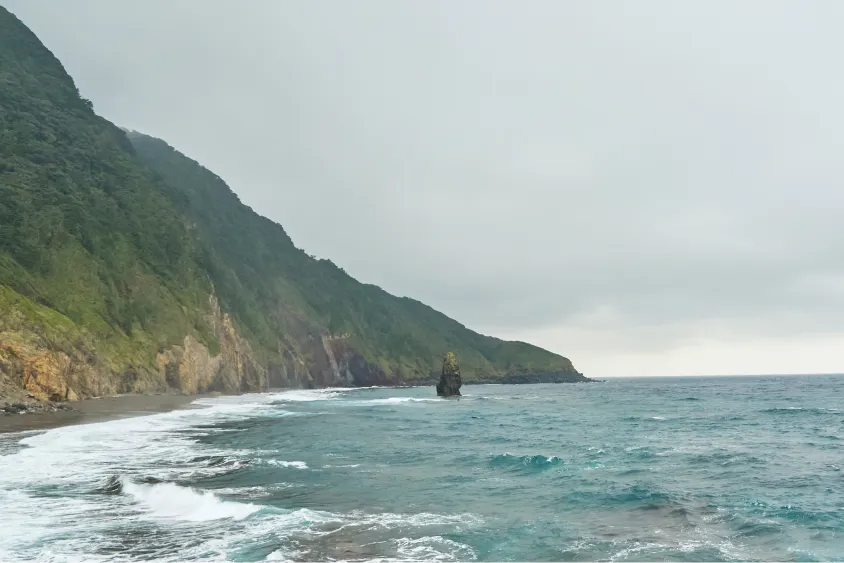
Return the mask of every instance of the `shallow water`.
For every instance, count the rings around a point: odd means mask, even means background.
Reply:
[[[842,560],[844,551],[844,376],[759,378],[693,378],[617,380],[604,383],[521,386],[468,386],[461,401],[435,399],[433,388],[295,391],[200,400],[204,408],[0,437],[0,559],[61,561],[333,559],[550,560]]]

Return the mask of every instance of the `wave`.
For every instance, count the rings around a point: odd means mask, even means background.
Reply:
[[[425,560],[466,561],[476,559],[475,551],[469,546],[439,534],[460,534],[483,523],[482,519],[472,514],[446,514],[424,513],[414,514],[353,512],[342,514],[328,514],[301,509],[291,513],[272,517],[264,521],[249,522],[254,535],[269,535],[282,538],[291,533],[296,537],[305,536],[312,540],[329,535],[330,539],[308,544],[296,543],[280,547],[266,556],[266,560],[279,560],[400,561],[420,561]],[[377,557],[372,548],[380,543],[389,546],[383,557]],[[361,538],[369,538],[370,542],[360,544]],[[400,533],[401,537],[389,537],[394,532]],[[279,533],[279,527],[287,533]]]
[[[773,520],[766,519],[757,521],[746,520],[733,526],[735,530],[735,537],[778,536],[783,534],[784,530],[784,526],[780,523]]]
[[[283,393],[210,400],[204,408],[69,427],[13,437],[26,442],[0,459],[0,502],[7,514],[0,538],[0,560],[89,560],[96,557],[171,560],[245,560],[278,557],[289,560],[436,559],[606,559],[611,558],[688,560],[789,558],[788,546],[801,542],[817,551],[817,558],[840,559],[840,512],[833,493],[840,480],[841,419],[794,407],[760,414],[765,407],[834,405],[831,395],[791,402],[788,394],[767,397],[748,410],[744,400],[688,419],[677,402],[695,390],[690,388],[653,403],[625,396],[627,411],[609,415],[602,411],[561,419],[559,404],[539,409],[508,408],[507,401],[480,396],[453,412],[429,392],[382,391],[353,394],[346,390],[295,392],[300,403],[288,401]],[[727,538],[752,545],[747,554],[711,551]],[[273,420],[282,411],[331,411],[321,418]],[[448,499],[467,498],[461,509],[478,515],[450,514]],[[593,389],[560,387],[563,402]],[[564,524],[553,519],[560,505],[578,517]],[[317,505],[332,513],[317,513],[297,507]],[[428,485],[435,481],[445,484],[435,496]],[[747,503],[758,497],[770,504],[758,507]],[[648,419],[661,411],[668,423]],[[789,427],[785,443],[777,427]],[[617,424],[628,414],[637,422]],[[565,462],[551,453],[566,454]]]
[[[782,415],[799,415],[803,414],[820,415],[842,414],[841,410],[816,407],[780,407],[778,408],[773,408],[763,409],[759,412],[767,414]]]
[[[289,468],[293,468],[303,470],[305,470],[309,468],[305,462],[301,461],[286,461],[280,460],[270,459],[268,460],[264,460],[264,463],[280,467]]]
[[[668,543],[651,541],[646,542],[632,541],[626,541],[621,549],[607,557],[608,561],[627,560],[646,560],[715,561],[746,560],[739,549],[728,540],[715,543],[705,540],[687,540],[685,541]]]
[[[641,423],[645,422],[649,423],[660,422],[664,422],[671,419],[665,416],[657,415],[649,416],[638,415],[634,416],[627,416],[620,419],[624,422],[630,422]]]
[[[279,393],[273,394],[274,401],[281,402],[306,402],[336,400],[342,396],[350,390],[341,391],[336,389],[312,389],[310,390],[292,390],[284,391]]]
[[[345,401],[343,405],[359,406],[380,405],[426,402],[440,402],[444,399],[434,398],[395,397],[390,397],[389,398],[349,401]]]
[[[418,538],[401,538],[394,540],[396,547],[396,553],[400,558],[413,561],[440,560],[444,559],[449,560],[466,561],[475,560],[477,556],[474,550],[469,546],[441,536],[427,536]]]
[[[375,386],[356,387],[342,388],[344,392],[350,392],[365,391],[383,389],[394,389],[394,386],[385,386],[373,385]],[[421,386],[407,386],[403,388],[415,388]]]
[[[604,491],[593,491],[585,490],[573,491],[565,496],[566,501],[572,504],[587,507],[601,506],[605,507],[630,506],[644,508],[652,507],[656,505],[676,507],[681,505],[674,496],[666,492],[649,488],[643,485],[635,485],[631,487],[609,489]]]
[[[104,483],[92,491],[93,493],[100,494],[116,495],[123,492],[123,485],[121,480],[117,475],[108,477]]]
[[[719,451],[706,454],[693,455],[689,458],[688,463],[706,465],[717,464],[721,466],[736,465],[741,467],[746,466],[757,465],[768,463],[763,459],[746,452]]]
[[[179,486],[172,483],[144,484],[134,483],[126,479],[121,479],[122,492],[131,497],[152,515],[159,518],[197,522],[224,519],[242,520],[265,507],[256,504],[227,501],[221,499],[209,491],[198,491],[188,487]]]
[[[721,466],[736,465],[741,466],[745,465],[749,466],[765,464],[765,460],[750,453],[737,448],[727,448],[710,445],[710,446],[687,445],[676,447],[656,453],[657,457],[678,456],[685,456],[684,464],[695,465],[717,465]]]
[[[414,514],[400,513],[366,513],[362,511],[353,511],[344,516],[353,524],[360,527],[395,528],[405,528],[409,526],[417,528],[446,525],[454,526],[454,532],[459,532],[465,527],[477,527],[485,522],[481,517],[470,513],[455,514],[419,513]]]
[[[770,519],[780,519],[779,524],[783,521],[797,522],[806,524],[811,523],[816,525],[821,524],[832,524],[831,529],[837,530],[840,519],[840,510],[833,509],[827,510],[815,510],[805,509],[791,504],[785,505],[770,504],[760,501],[755,501],[752,505],[754,513],[761,517],[760,522],[776,522]],[[750,521],[751,525],[755,521]]]
[[[241,395],[225,395],[218,397],[197,399],[190,404],[211,409],[212,418],[230,415],[240,416],[245,415],[254,415],[260,411],[273,410],[280,401],[284,401],[290,392],[256,393]],[[189,411],[172,411],[176,412],[191,412]],[[163,414],[171,415],[173,412]],[[284,414],[281,410],[278,414]]]
[[[190,463],[194,463],[201,464],[207,467],[220,467],[228,464],[239,463],[243,463],[243,460],[234,460],[227,456],[219,455],[207,455],[205,456],[197,456],[190,459]]]
[[[521,456],[508,453],[497,455],[492,454],[489,464],[491,467],[518,470],[533,470],[540,471],[564,464],[562,459],[556,456],[534,455],[533,456],[525,455]]]
[[[269,487],[263,486],[251,486],[229,487],[214,489],[213,492],[217,495],[253,498],[259,498],[271,496],[275,492],[293,487],[294,485],[283,483],[277,483]]]
[[[154,526],[161,531],[148,539],[138,539],[137,550],[153,549],[166,560],[238,557],[245,544],[267,542],[267,538],[278,538],[276,555],[288,558],[304,536],[312,539],[346,527],[373,531],[400,530],[400,537],[431,537],[430,542],[403,544],[405,550],[423,549],[423,543],[444,554],[459,548],[434,539],[446,527],[450,530],[464,529],[480,519],[464,514],[323,513],[302,508],[289,511],[264,504],[283,488],[301,486],[287,484],[261,485],[228,478],[214,482],[210,491],[196,482],[197,476],[222,475],[244,466],[276,465],[292,473],[310,468],[305,461],[273,459],[279,451],[256,449],[251,442],[201,438],[200,433],[240,424],[241,420],[275,415],[284,401],[334,400],[340,393],[307,391],[201,399],[201,408],[60,428],[18,437],[20,448],[4,458],[0,482],[0,497],[12,522],[0,536],[0,560],[7,554],[39,559],[45,543],[58,532],[72,534],[71,540],[56,547],[58,559],[87,554],[82,560],[93,560],[101,550],[125,549],[122,536],[105,530],[117,520],[131,528]],[[68,496],[57,496],[34,489],[33,483],[71,492]],[[438,400],[388,396],[387,402],[408,404]],[[189,546],[182,540],[187,529],[195,537]],[[74,489],[87,494],[83,497],[72,497]],[[198,526],[194,523],[210,521],[210,525]]]

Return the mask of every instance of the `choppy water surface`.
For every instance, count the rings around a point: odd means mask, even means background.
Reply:
[[[296,391],[201,400],[205,408],[0,437],[0,560],[307,560],[418,559],[465,560],[844,560],[844,377],[640,379],[593,384],[465,387],[462,401],[435,399],[433,388]]]

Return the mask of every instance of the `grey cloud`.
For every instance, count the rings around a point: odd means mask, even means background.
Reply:
[[[844,272],[843,226],[844,80],[838,70],[844,5],[836,2],[508,2],[275,2],[150,1],[146,2],[7,0],[4,4],[30,25],[59,57],[100,112],[120,124],[161,137],[220,174],[254,209],[282,223],[300,247],[338,263],[360,279],[426,302],[476,328],[511,331],[596,324],[604,330],[685,326],[713,321],[746,333],[844,329],[844,296],[838,288]]]

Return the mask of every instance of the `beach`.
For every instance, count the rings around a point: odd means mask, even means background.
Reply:
[[[190,404],[201,398],[214,396],[218,394],[185,395],[172,393],[161,394],[135,395],[125,395],[94,398],[66,403],[72,410],[59,410],[51,412],[44,412],[17,414],[7,414],[0,417],[0,433],[18,432],[32,430],[45,430],[67,425],[89,423],[152,414],[185,408],[202,408]]]

